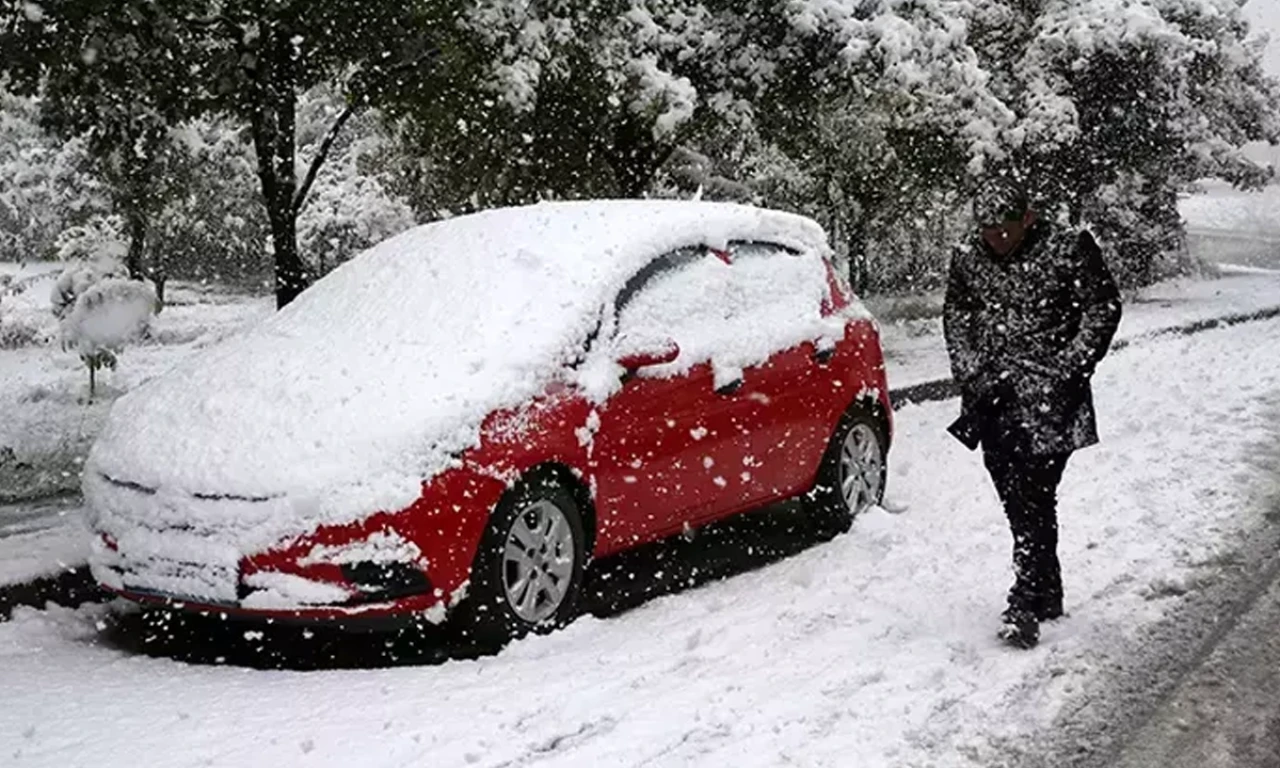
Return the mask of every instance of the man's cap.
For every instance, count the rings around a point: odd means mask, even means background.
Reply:
[[[994,174],[981,181],[976,190],[973,200],[973,214],[976,222],[981,225],[997,224],[1009,218],[1020,218],[1030,207],[1030,198],[1025,185],[1019,180],[1007,174]]]

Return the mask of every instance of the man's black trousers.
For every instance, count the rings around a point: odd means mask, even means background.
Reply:
[[[1009,593],[1009,608],[1014,611],[1041,614],[1052,606],[1061,606],[1063,591],[1058,556],[1057,491],[1070,454],[1035,455],[984,446],[984,462],[997,490],[1009,522],[1013,538],[1013,559],[1015,582]]]

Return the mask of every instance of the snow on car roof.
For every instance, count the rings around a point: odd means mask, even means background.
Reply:
[[[283,312],[280,323],[300,332],[324,322],[322,316],[341,308],[345,326],[356,320],[362,332],[408,340],[434,341],[440,334],[420,322],[419,310],[447,319],[475,313],[480,301],[486,318],[509,318],[537,324],[539,332],[554,324],[538,322],[538,318],[562,314],[549,309],[571,308],[576,320],[593,319],[597,307],[614,296],[626,280],[654,257],[683,246],[701,244],[722,247],[731,239],[752,239],[776,242],[803,250],[823,248],[826,238],[820,227],[811,220],[792,214],[734,204],[678,201],[579,201],[497,209],[421,226],[383,242],[339,268]],[[506,333],[505,324],[489,322],[485,327]]]
[[[644,264],[665,252],[696,243],[720,247],[732,239],[771,241],[803,250],[826,248],[820,226],[800,216],[732,204],[678,201],[560,202],[489,211],[418,227],[375,246],[334,271],[257,328],[201,354],[119,399],[90,457],[85,488],[91,504],[101,476],[160,490],[145,513],[157,524],[168,514],[174,524],[191,525],[190,510],[161,500],[187,494],[288,498],[296,514],[259,529],[255,540],[290,535],[320,522],[346,522],[379,509],[400,509],[419,495],[422,480],[442,470],[458,452],[478,443],[482,420],[493,410],[519,405],[540,393],[560,366],[578,353],[599,322],[600,310]]]

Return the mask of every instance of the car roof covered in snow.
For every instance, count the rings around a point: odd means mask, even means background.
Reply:
[[[308,523],[346,521],[379,509],[399,508],[416,498],[422,479],[442,470],[458,452],[478,443],[482,420],[491,412],[533,399],[581,350],[600,322],[600,313],[636,271],[664,252],[690,245],[722,246],[735,239],[776,242],[804,251],[826,248],[820,226],[800,216],[733,204],[682,201],[558,202],[488,211],[418,227],[375,246],[334,271],[258,327],[198,355],[118,400],[90,457],[89,472],[174,493],[303,498]],[[286,535],[289,528],[272,526],[273,534]]]
[[[466,289],[462,295],[430,297],[437,303],[470,302],[468,294],[528,281],[554,293],[522,291],[539,300],[569,294],[587,307],[611,297],[631,275],[659,254],[698,243],[722,248],[732,239],[771,241],[803,250],[824,248],[826,235],[811,219],[778,211],[728,203],[661,200],[558,202],[490,210],[419,226],[375,246],[336,270],[288,309],[288,313],[309,315],[314,305],[324,305],[338,295],[351,296],[385,291],[387,295],[418,290]],[[395,326],[397,310],[378,311],[380,323]],[[409,337],[419,335],[421,326],[411,322],[403,329]]]

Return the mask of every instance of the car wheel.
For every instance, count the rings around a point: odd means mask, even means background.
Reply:
[[[507,493],[493,512],[473,564],[468,597],[459,608],[459,623],[464,633],[481,643],[501,645],[532,632],[547,632],[566,625],[575,617],[585,569],[585,538],[581,512],[571,490],[553,476],[533,476],[522,481]]]
[[[887,481],[887,440],[884,424],[864,407],[855,405],[843,415],[833,435],[825,454],[814,486],[805,498],[806,505],[820,524],[836,533],[846,532],[857,515],[882,501]]]

